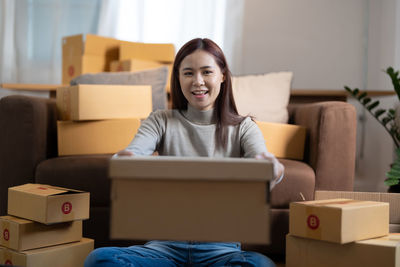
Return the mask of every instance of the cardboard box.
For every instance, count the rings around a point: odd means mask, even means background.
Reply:
[[[174,61],[175,53],[175,49],[173,44],[149,43],[131,42],[121,41],[119,49],[120,49],[119,60],[138,59],[151,61],[155,61],[165,63],[171,63]]]
[[[0,245],[14,250],[21,251],[66,243],[80,241],[82,237],[82,221],[76,221],[47,225],[24,219],[12,216],[0,216]]]
[[[18,186],[10,187],[8,190],[8,214],[46,224],[58,223],[63,222],[88,219],[89,217],[89,200],[90,194],[87,192],[48,185],[36,184],[26,184]]]
[[[72,120],[76,121],[87,120],[101,120],[110,119],[133,118],[147,118],[152,110],[152,91],[151,86],[113,85],[97,85],[81,84],[81,85],[59,88],[57,88],[57,93],[56,102],[59,115],[57,116],[62,120]]]
[[[121,41],[112,38],[108,38],[90,34],[85,35],[77,35],[65,37],[62,40],[62,84],[69,84],[70,80],[82,74],[109,71],[109,66],[111,62],[119,59],[119,45]]]
[[[126,157],[112,158],[109,170],[112,183],[111,198],[112,202],[110,238],[121,239],[135,239],[150,240],[155,239],[178,240],[217,241],[237,241],[258,244],[268,244],[270,236],[269,225],[269,181],[273,175],[273,165],[265,160],[231,158],[181,157]]]
[[[331,191],[317,190],[315,193],[315,200],[320,200],[338,198],[343,198],[359,200],[364,200],[384,202],[389,203],[389,212],[390,216],[389,221],[390,224],[400,224],[400,194],[396,193],[367,192],[362,192],[340,191]]]
[[[137,59],[127,59],[125,60],[119,61],[115,61],[111,62],[110,69],[111,72],[127,71],[129,72],[140,71],[157,68],[164,66],[168,66],[168,78],[166,87],[166,91],[170,93],[170,83],[173,65],[172,63],[165,63],[154,61],[145,60]]]
[[[82,238],[82,241],[60,245],[37,249],[29,250],[22,252],[17,252],[0,246],[0,264],[1,264],[25,267],[72,267],[83,266],[86,258],[93,249],[94,247],[94,242],[92,239]]]
[[[346,244],[339,244],[328,242],[298,237],[289,234],[286,238],[286,267],[338,267],[352,267],[356,266],[371,267],[396,267],[400,266],[400,234],[392,234],[380,238],[364,240]]]
[[[296,236],[339,243],[345,243],[387,235],[389,231],[389,206],[387,203],[346,199],[332,199],[327,200],[296,202],[290,203],[289,220],[289,233]]]
[[[120,119],[82,122],[62,121],[57,121],[58,141],[58,155],[100,154],[115,153],[127,147],[134,137],[140,125],[140,120],[136,118],[132,118],[128,119]]]
[[[306,134],[306,128],[301,126],[288,124],[276,123],[264,122],[258,121],[256,122],[260,129],[264,137],[268,151],[275,155],[276,157],[289,159],[302,160],[304,156],[304,149]]]

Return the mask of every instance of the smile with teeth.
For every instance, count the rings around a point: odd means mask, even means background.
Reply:
[[[208,93],[208,91],[204,90],[200,90],[202,91],[193,91],[192,94],[197,95],[203,95]]]

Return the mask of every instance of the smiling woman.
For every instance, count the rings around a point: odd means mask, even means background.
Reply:
[[[208,110],[214,107],[215,101],[220,92],[220,87],[224,80],[224,76],[220,68],[211,54],[202,50],[198,50],[184,58],[179,69],[179,81],[182,88],[181,89],[185,97],[192,106],[200,110]]]
[[[238,114],[233,96],[230,71],[223,52],[214,42],[209,39],[196,38],[186,43],[177,53],[173,67],[171,80],[172,110],[158,110],[154,112],[141,124],[135,137],[125,150],[119,152],[113,157],[138,156],[147,156],[156,151],[162,156],[205,157],[219,158],[228,157],[242,157],[270,161],[273,165],[273,177],[270,184],[271,188],[282,180],[284,167],[266,148],[264,138],[256,123],[249,117],[242,116]],[[94,251],[87,257],[85,267],[104,266],[138,265],[143,266],[233,266],[275,266],[271,260],[262,254],[241,250],[241,245],[237,242],[155,241],[151,241],[142,246],[134,246],[126,248],[101,248]]]

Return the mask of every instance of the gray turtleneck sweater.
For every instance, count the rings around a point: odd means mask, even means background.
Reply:
[[[254,121],[247,116],[238,126],[228,126],[228,137],[226,149],[217,148],[215,141],[216,124],[213,110],[204,111],[200,111],[194,108],[189,105],[187,110],[183,111],[173,110],[159,110],[151,113],[149,117],[142,123],[135,137],[126,149],[132,152],[136,155],[151,155],[154,151],[158,151],[159,155],[178,156],[230,157],[254,157],[262,153],[268,153],[262,133]]]

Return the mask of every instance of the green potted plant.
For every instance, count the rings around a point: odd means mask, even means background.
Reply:
[[[385,129],[390,135],[394,143],[395,147],[395,161],[391,164],[391,168],[386,174],[385,185],[389,186],[389,191],[399,191],[400,187],[400,123],[398,123],[399,119],[396,120],[396,111],[393,109],[384,109],[379,107],[380,103],[379,100],[373,100],[366,92],[362,92],[357,88],[352,89],[345,85],[345,90],[349,92]],[[391,78],[394,89],[399,100],[400,100],[400,84],[399,71],[394,71],[393,67],[388,67],[385,71]]]

